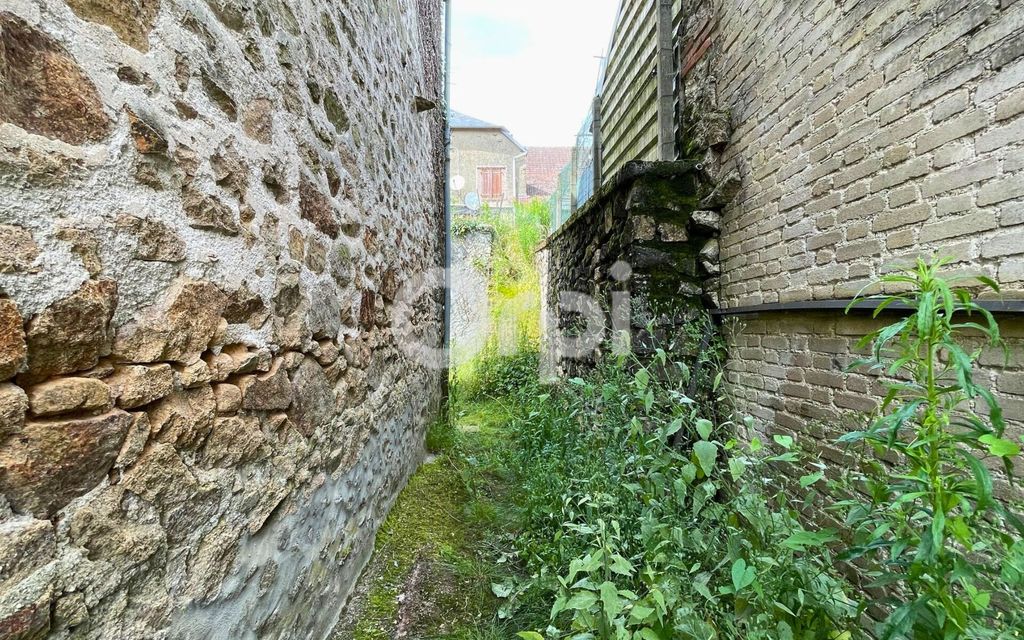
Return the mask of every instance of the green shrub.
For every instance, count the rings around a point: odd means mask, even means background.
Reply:
[[[530,388],[537,377],[539,368],[539,351],[535,348],[524,348],[512,355],[486,354],[478,361],[472,382],[467,389],[471,397],[487,396],[496,397],[514,395],[523,389]]]
[[[791,438],[777,438],[770,453],[756,437],[743,446],[733,436],[748,425],[712,424],[686,394],[688,364],[662,350],[648,366],[629,358],[607,361],[591,378],[572,380],[566,388],[534,397],[511,425],[515,440],[508,466],[520,470],[521,529],[514,539],[515,552],[529,578],[519,585],[511,599],[536,612],[535,599],[547,600],[548,620],[532,620],[536,633],[551,637],[653,640],[675,638],[852,638],[857,608],[844,581],[835,573],[834,559],[825,545],[836,540],[835,532],[812,532],[801,527],[797,512],[802,496],[795,499],[766,479],[777,476],[776,468],[793,466],[800,460]],[[823,476],[819,471],[801,478],[809,493]],[[681,450],[669,443],[680,432],[686,433]]]
[[[1008,437],[997,401],[972,375],[983,348],[1001,346],[998,324],[955,279],[940,278],[943,260],[885,277],[882,282],[907,291],[884,299],[878,313],[896,302],[908,307],[904,318],[864,338],[871,355],[853,365],[878,371],[887,382],[888,396],[868,427],[845,435],[840,442],[859,447],[861,468],[848,473],[854,483],[828,479],[841,473],[804,456],[791,436],[774,436],[770,449],[749,433],[750,422],[712,422],[721,376],[701,376],[702,393],[692,393],[688,360],[661,349],[649,364],[630,358],[607,359],[592,375],[520,400],[507,467],[519,470],[520,529],[510,542],[526,577],[508,595],[519,622],[534,629],[519,637],[632,640],[733,638],[831,640],[875,637],[896,640],[1019,638],[1024,634],[1024,525],[1010,504],[995,494],[989,467],[1001,466],[1010,481],[1021,443]],[[851,497],[830,507],[846,520],[841,530],[815,528],[808,519],[825,520],[816,506],[833,502],[835,491]],[[869,616],[886,617],[873,633]]]

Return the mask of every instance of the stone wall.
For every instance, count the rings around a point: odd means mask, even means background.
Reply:
[[[895,265],[934,254],[955,256],[957,272],[984,273],[1000,280],[1009,299],[1024,298],[1024,3],[1014,0],[815,0],[760,2],[698,0],[690,3],[692,16],[713,19],[712,47],[683,83],[691,103],[730,114],[731,134],[707,160],[724,171],[736,170],[743,185],[722,219],[722,306],[733,309],[779,303],[802,303],[849,298]],[[824,313],[766,311],[741,318],[728,366],[741,409],[783,430],[809,430],[828,442],[841,415],[874,408],[880,387],[876,380],[840,374],[851,359],[852,340],[876,325],[861,318],[845,319],[840,310]],[[984,372],[1018,431],[1024,422],[1024,390],[1017,376],[1024,361],[1021,316],[1000,317],[1013,346],[1009,365]],[[989,365],[1003,363],[992,355]]]
[[[468,361],[484,347],[492,329],[489,291],[495,233],[490,226],[472,226],[465,229],[453,229],[451,265],[451,308],[450,312],[452,360],[457,364]]]
[[[0,638],[313,638],[327,635],[370,552],[377,527],[421,455],[424,429],[440,407],[443,375],[407,360],[391,333],[396,292],[408,275],[442,264],[443,117],[433,106],[441,91],[439,0],[266,0],[10,0],[0,3],[0,491]],[[440,301],[432,298],[417,306],[412,328],[436,341],[443,331]]]
[[[671,331],[714,302],[714,291],[717,285],[719,214],[715,211],[722,203],[716,190],[707,188],[706,178],[692,162],[632,162],[625,165],[608,183],[545,242],[540,251],[543,291],[542,311],[546,358],[551,374],[572,375],[591,366],[613,337],[612,330],[628,330],[633,348],[641,354],[649,344],[648,325],[653,322],[658,331]],[[579,357],[571,356],[562,340],[580,335],[586,328],[586,321],[579,311],[594,308],[603,320],[603,343]],[[629,293],[629,318],[615,312],[614,295]],[[562,296],[583,293],[593,302],[573,308],[575,302]]]

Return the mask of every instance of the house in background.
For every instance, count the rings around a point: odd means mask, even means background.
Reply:
[[[529,201],[537,197],[548,201],[558,188],[560,173],[572,160],[573,147],[529,147],[526,159],[526,191],[524,199]]]
[[[486,204],[493,210],[511,210],[516,202],[527,194],[526,167],[527,150],[504,127],[452,111],[451,116],[452,142],[451,147],[451,195],[454,213],[471,213]]]

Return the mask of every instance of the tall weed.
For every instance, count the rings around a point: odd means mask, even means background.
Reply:
[[[528,577],[507,593],[510,611],[520,607],[533,629],[519,637],[634,640],[723,638],[833,640],[876,637],[897,640],[1020,638],[1024,632],[1024,526],[1012,504],[994,489],[993,468],[1010,482],[1021,451],[1020,437],[1010,438],[994,395],[975,381],[974,371],[983,348],[1001,346],[998,324],[957,278],[942,278],[943,260],[887,276],[882,283],[906,291],[883,299],[878,313],[895,303],[906,307],[901,319],[863,339],[871,354],[853,366],[875,370],[887,383],[887,397],[866,428],[847,433],[840,441],[860,452],[860,469],[849,472],[852,484],[803,454],[792,437],[777,435],[767,444],[755,437],[750,420],[713,422],[723,398],[719,376],[703,376],[700,392],[692,390],[692,349],[656,349],[651,362],[629,357],[606,359],[593,374],[558,387],[521,394],[507,465],[520,473],[520,529],[512,540],[513,554]],[[830,519],[822,512],[807,514],[838,492],[851,497],[830,507],[841,517],[833,529],[810,524]],[[885,619],[874,631],[871,617]],[[537,601],[550,604],[540,615]]]
[[[1009,439],[999,403],[988,389],[974,381],[975,366],[984,348],[1003,347],[998,325],[990,312],[974,302],[966,281],[977,281],[997,291],[999,286],[988,278],[941,277],[948,260],[918,261],[915,265],[884,277],[880,283],[906,292],[881,297],[875,316],[892,305],[903,305],[910,312],[898,321],[866,336],[858,346],[871,352],[852,366],[882,375],[887,392],[881,410],[865,430],[848,432],[840,441],[859,446],[868,459],[867,471],[854,479],[866,496],[837,504],[853,534],[853,545],[842,558],[869,561],[870,587],[885,590],[881,603],[892,610],[879,632],[880,637],[898,639],[1020,637],[1024,556],[1024,524],[1005,501],[995,496],[990,466],[1001,468],[1006,479],[1013,481],[1013,461],[1021,455],[1020,439]]]

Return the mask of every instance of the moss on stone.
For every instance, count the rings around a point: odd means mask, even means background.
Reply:
[[[482,232],[495,234],[495,230],[493,225],[481,220],[475,216],[455,216],[452,221],[451,228],[451,234],[455,237],[462,237],[474,232]]]
[[[467,497],[459,477],[447,457],[440,457],[434,461],[423,465],[400,496],[392,511],[379,532],[375,547],[375,561],[382,569],[369,592],[367,606],[354,634],[355,640],[384,640],[390,638],[398,615],[399,604],[397,599],[420,554],[441,544],[458,545],[465,539],[465,532],[461,524],[453,517]]]
[[[670,222],[682,225],[687,224],[690,216],[699,206],[696,174],[669,180],[647,177],[640,179],[633,187],[629,197],[629,212],[630,216],[647,215],[659,222]]]

